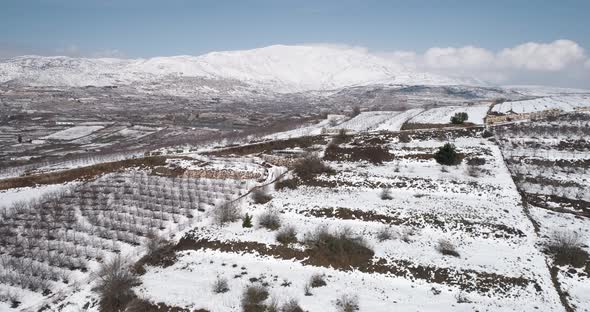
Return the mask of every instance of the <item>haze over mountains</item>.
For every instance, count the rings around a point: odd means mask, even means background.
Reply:
[[[332,90],[346,87],[376,84],[431,85],[483,85],[475,79],[458,79],[430,73],[413,71],[403,65],[379,56],[357,50],[323,46],[293,46],[275,45],[258,49],[238,51],[214,52],[199,56],[186,56],[158,57],[146,59],[82,58],[59,57],[21,56],[0,62],[0,83],[9,83],[36,86],[64,86],[81,87],[89,85],[98,86],[138,84],[147,84],[163,80],[197,77],[207,79],[231,81],[274,92],[285,93],[318,90]]]

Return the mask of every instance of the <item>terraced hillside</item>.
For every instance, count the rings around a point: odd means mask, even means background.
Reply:
[[[239,145],[227,145],[209,149],[180,148],[155,151],[163,160],[149,166],[130,166],[68,182],[32,202],[15,202],[4,210],[2,227],[1,298],[0,309],[31,311],[275,311],[474,311],[584,311],[588,309],[585,290],[587,258],[580,268],[561,262],[551,243],[557,226],[588,232],[580,207],[538,208],[535,198],[517,168],[529,162],[509,153],[519,147],[504,141],[517,126],[502,126],[489,130],[475,126],[451,129],[400,131],[399,112],[365,113],[347,121],[338,118],[327,134],[285,136]],[[441,147],[448,142],[456,148],[451,165],[441,165]],[[47,185],[34,189],[10,190],[0,194],[14,197],[19,191],[43,193]],[[335,130],[354,124],[361,126],[348,132]],[[574,169],[582,184],[585,178],[583,169]],[[397,128],[380,129],[389,123]]]

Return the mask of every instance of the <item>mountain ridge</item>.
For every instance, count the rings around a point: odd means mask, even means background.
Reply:
[[[62,56],[21,56],[0,62],[0,82],[17,81],[22,84],[36,86],[68,86],[79,87],[89,85],[124,85],[136,83],[146,83],[176,77],[201,77],[211,79],[223,79],[237,80],[258,87],[272,90],[281,93],[338,89],[346,87],[382,83],[417,85],[482,85],[479,81],[452,78],[430,73],[410,71],[404,66],[378,56],[358,50],[319,46],[296,46],[275,45],[262,48],[247,50],[212,52],[198,56],[182,55],[177,56],[129,59],[105,58],[77,58]]]

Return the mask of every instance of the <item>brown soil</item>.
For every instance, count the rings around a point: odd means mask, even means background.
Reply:
[[[454,124],[450,123],[444,124],[437,124],[431,123],[433,124],[413,123],[407,123],[407,122],[402,125],[401,130],[408,130],[429,129],[454,128],[466,128],[473,127],[476,125],[472,123]]]
[[[585,201],[581,200],[577,200],[559,196],[553,195],[549,195],[535,194],[525,193],[528,202],[534,206],[550,210],[563,213],[568,213],[576,215],[582,217],[590,218],[590,202]],[[558,204],[559,207],[555,207],[549,204],[552,203]]]
[[[208,312],[208,310],[202,309],[198,309],[192,310],[185,308],[176,307],[167,305],[163,303],[152,303],[143,299],[136,298],[131,302],[128,305],[125,311],[130,312]]]
[[[220,156],[227,155],[244,155],[257,154],[267,152],[274,150],[279,150],[298,147],[305,148],[318,144],[323,145],[327,143],[327,138],[323,136],[309,136],[307,137],[302,137],[283,140],[278,140],[267,142],[253,144],[220,149],[207,153],[207,154]]]
[[[372,211],[355,210],[347,208],[320,208],[300,211],[303,215],[324,218],[334,218],[346,220],[357,220],[378,222],[386,224],[397,225],[405,225],[419,228],[423,228],[427,224],[443,230],[457,230],[458,227],[463,231],[470,234],[479,235],[486,238],[491,236],[498,238],[525,237],[526,236],[521,230],[509,227],[503,224],[481,223],[466,220],[462,219],[454,220],[447,218],[443,220],[433,215],[425,215],[409,218],[402,218],[395,216],[379,214]],[[490,230],[487,232],[479,232],[484,229]]]
[[[102,163],[90,166],[71,169],[55,172],[25,176],[0,180],[0,190],[21,187],[29,187],[38,185],[53,184],[58,184],[78,180],[89,180],[103,174],[110,173],[133,167],[146,168],[152,168],[165,165],[166,157],[153,156],[149,157],[130,159],[119,161]]]
[[[394,155],[389,152],[388,149],[382,146],[364,146],[342,147],[335,145],[330,145],[325,151],[324,160],[333,161],[351,161],[355,162],[360,161],[367,161],[376,164],[380,164],[384,162],[394,160]]]

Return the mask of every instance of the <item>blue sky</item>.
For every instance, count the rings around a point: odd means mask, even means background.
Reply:
[[[287,44],[318,42],[338,43],[362,46],[376,51],[401,50],[423,51],[434,46],[440,47],[473,45],[494,50],[530,41],[549,42],[558,39],[570,39],[585,47],[590,47],[590,1],[473,1],[450,0],[446,1],[378,1],[374,0],[304,1],[268,0],[234,1],[220,0],[210,1],[94,0],[3,0],[0,5],[0,44],[7,47],[28,49],[48,52],[74,46],[87,52],[115,49],[130,57],[146,57],[159,55],[200,54],[211,51],[254,48],[278,43]]]

